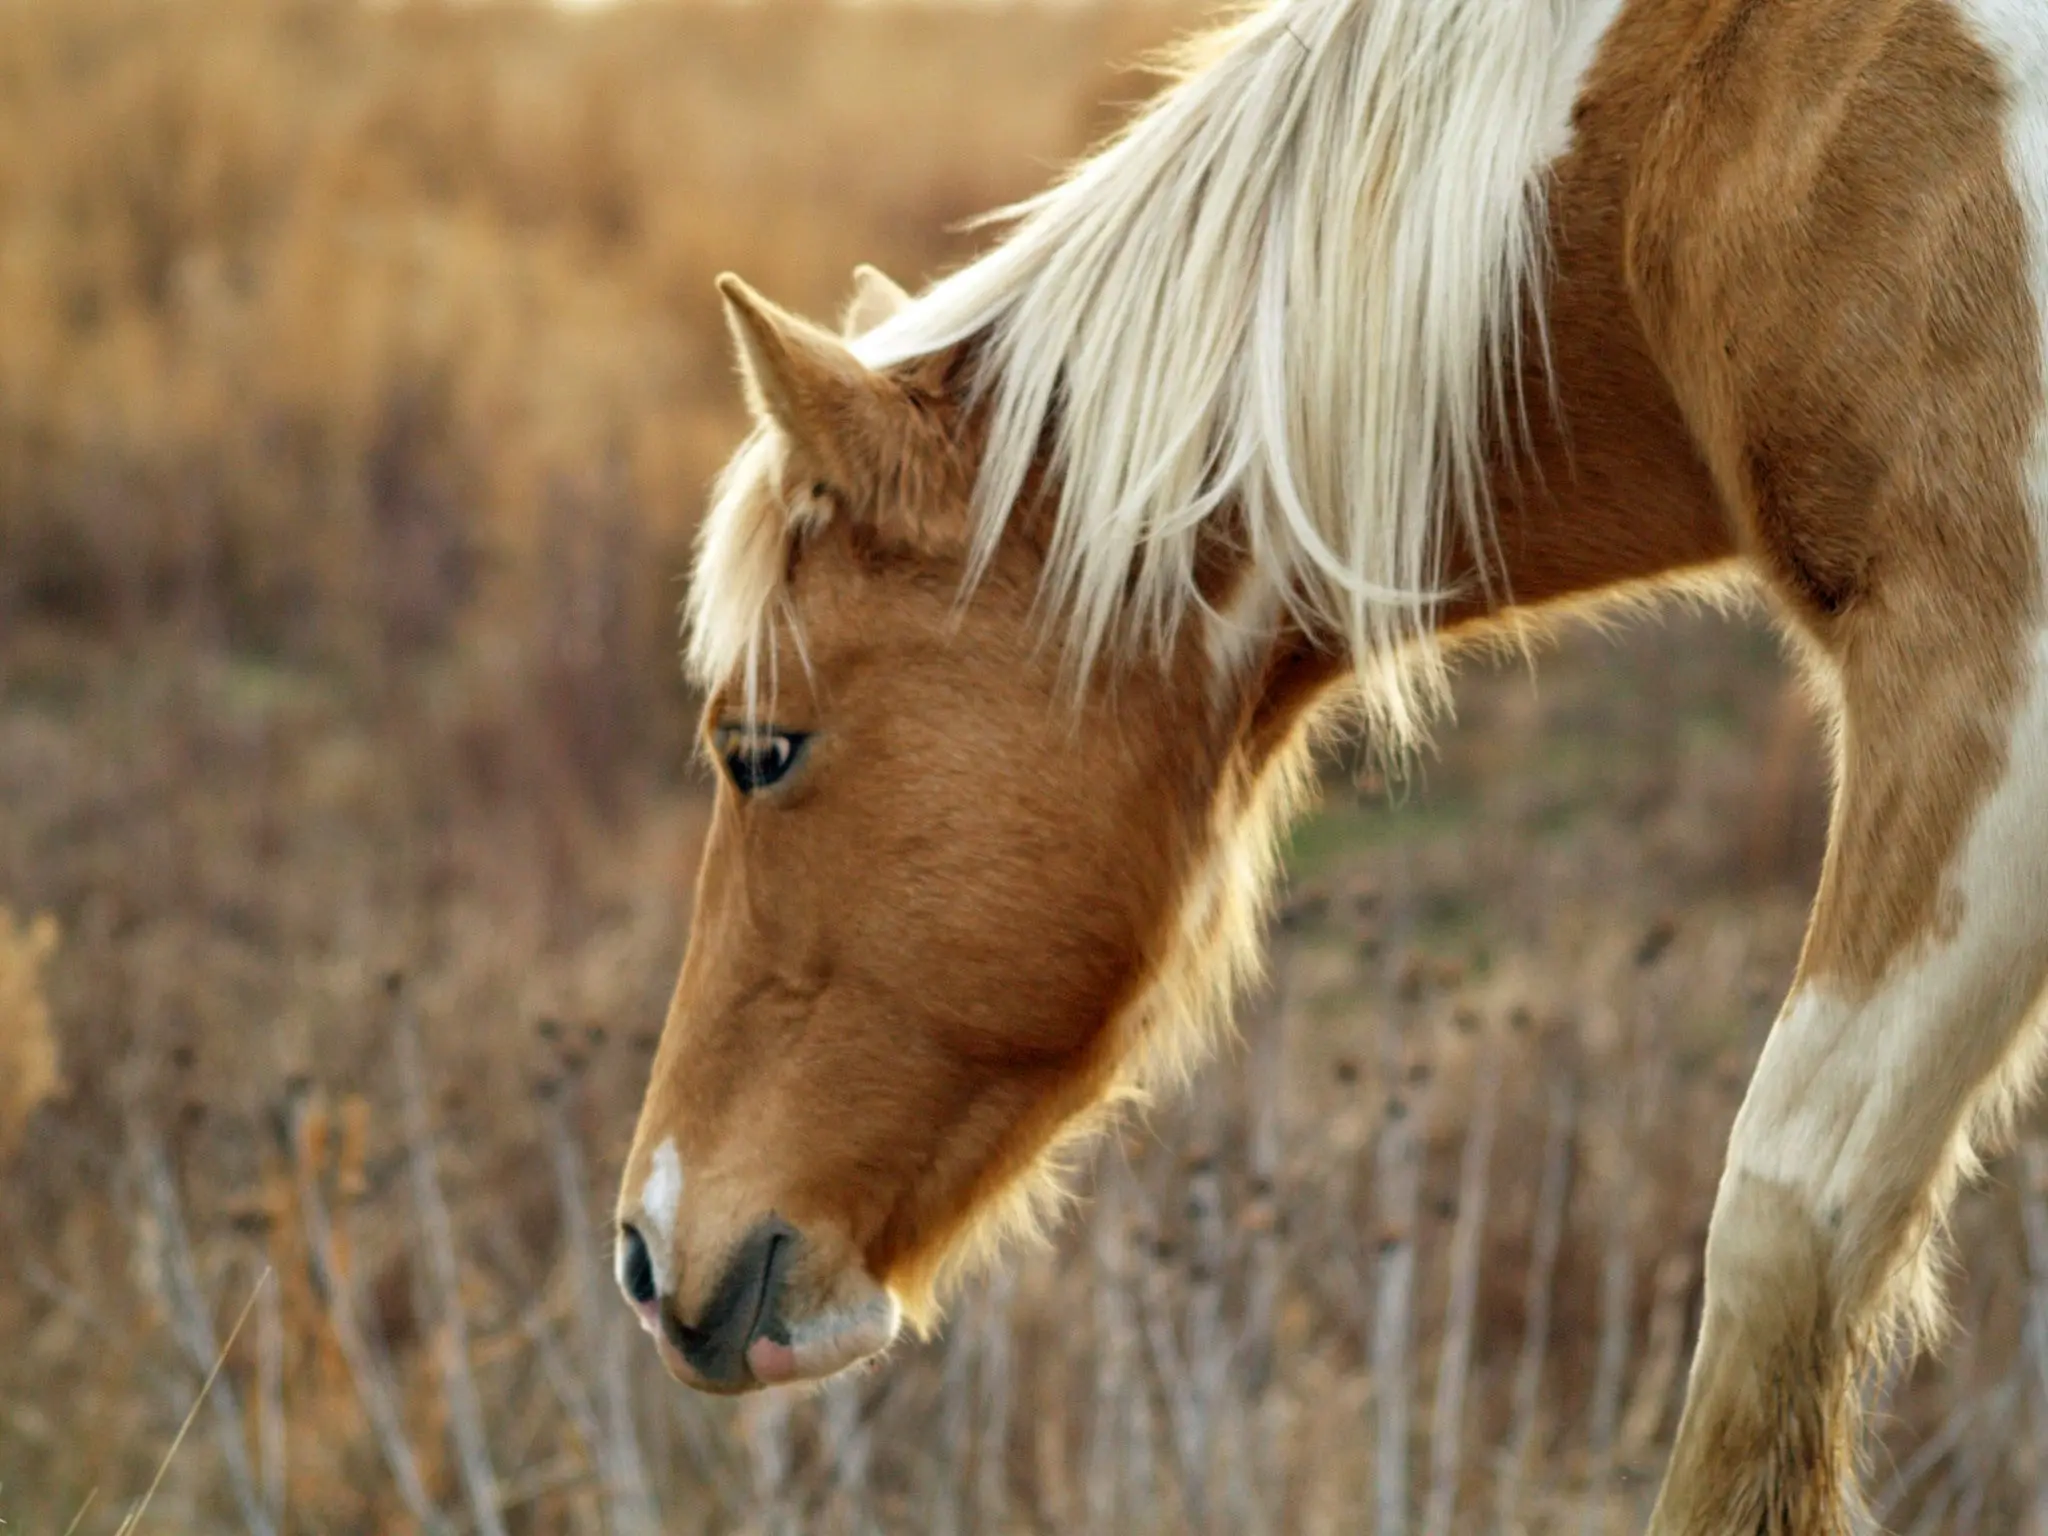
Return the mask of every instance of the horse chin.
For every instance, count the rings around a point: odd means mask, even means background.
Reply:
[[[788,1334],[784,1340],[767,1330],[749,1346],[746,1361],[756,1382],[767,1387],[821,1381],[883,1353],[893,1343],[901,1327],[902,1310],[894,1295],[875,1285],[868,1296],[852,1304],[839,1306],[777,1331]]]
[[[696,1374],[668,1340],[659,1338],[661,1358],[672,1376],[695,1390],[721,1396],[740,1395],[768,1388],[818,1383],[879,1356],[893,1343],[902,1326],[902,1307],[889,1291],[862,1274],[836,1288],[842,1293],[835,1303],[801,1318],[778,1317],[764,1320],[745,1352],[747,1376],[737,1381],[710,1381]]]

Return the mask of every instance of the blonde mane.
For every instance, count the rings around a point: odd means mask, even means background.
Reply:
[[[1044,596],[1077,675],[1107,654],[1167,642],[1202,604],[1196,557],[1204,525],[1229,508],[1271,599],[1249,610],[1293,615],[1347,645],[1377,721],[1405,740],[1441,695],[1442,670],[1430,638],[1446,532],[1458,527],[1484,574],[1492,545],[1484,478],[1489,433],[1513,422],[1523,319],[1544,254],[1543,167],[1565,147],[1572,93],[1615,0],[1282,0],[1190,49],[1184,72],[1123,134],[1043,195],[995,217],[1015,221],[1003,241],[853,345],[866,364],[881,369],[979,338],[977,379],[991,425],[976,492],[973,576],[985,567],[1049,434],[1059,502]],[[768,536],[756,525],[776,496],[772,434],[754,439],[725,477],[706,527],[690,606],[692,668],[708,682],[744,676],[753,697],[775,598],[786,515]]]

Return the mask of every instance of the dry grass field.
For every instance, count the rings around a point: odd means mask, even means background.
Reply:
[[[0,1512],[12,1531],[115,1531],[151,1481],[239,1319],[240,1331],[151,1502],[144,1529],[185,1532],[1561,1532],[1639,1530],[1672,1429],[1699,1299],[1697,1259],[1727,1125],[1794,959],[1826,810],[1818,737],[1761,621],[1681,614],[1462,681],[1459,725],[1404,784],[1333,760],[1325,808],[1297,834],[1269,989],[1245,1004],[1241,1042],[1080,1169],[1066,1229],[957,1301],[943,1334],[808,1398],[711,1402],[668,1384],[611,1288],[605,1213],[683,941],[708,784],[691,760],[673,617],[701,492],[739,426],[711,276],[729,265],[796,307],[830,312],[859,259],[920,280],[973,249],[958,220],[1032,189],[1146,89],[1124,66],[1195,13],[1143,5],[636,4],[601,10],[340,0],[11,0],[0,13]],[[2048,1532],[2048,1158],[2029,1141],[1962,1206],[1947,1356],[1873,1385],[1873,1516],[1901,1532]]]

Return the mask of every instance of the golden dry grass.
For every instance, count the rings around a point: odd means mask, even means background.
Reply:
[[[1697,1252],[1729,1116],[1795,953],[1825,807],[1811,727],[1757,628],[1703,620],[1565,648],[1541,673],[1468,679],[1461,728],[1398,803],[1344,786],[1296,839],[1274,994],[1249,1005],[1246,1044],[1100,1159],[1070,1229],[961,1302],[944,1338],[810,1400],[710,1403],[672,1389],[609,1291],[603,1216],[682,944],[704,808],[675,661],[674,600],[703,486],[739,426],[711,275],[732,266],[795,307],[829,313],[861,259],[917,281],[964,254],[958,219],[1034,188],[1143,88],[1122,65],[1187,14],[1171,8],[648,3],[607,11],[342,0],[18,0],[0,9],[0,908],[61,923],[0,918],[0,1133],[20,1136],[0,1213],[0,1517],[22,1527],[109,1529],[148,1482],[244,1299],[252,1317],[149,1512],[150,1530],[1352,1531],[1615,1531],[1638,1526],[1669,1436],[1698,1297]],[[1962,1210],[1958,1348],[1892,1387],[1872,1487],[1899,1526],[2005,1532],[2040,1504],[2047,1325],[2048,1189],[2005,1176]]]
[[[735,399],[711,278],[732,264],[788,303],[828,313],[844,298],[854,251],[914,282],[962,254],[959,220],[1027,190],[1109,120],[1097,103],[1118,88],[1104,60],[1132,54],[1167,18],[1074,8],[1020,19],[1010,10],[846,10],[794,0],[749,7],[647,5],[573,18],[543,7],[418,4],[368,8],[344,0],[24,0],[0,24],[0,613],[83,612],[121,623],[174,612],[241,645],[360,656],[443,641],[459,624],[502,624],[541,605],[564,546],[597,547],[590,523],[617,522],[637,545],[619,622],[643,649],[671,639],[672,585],[707,477],[732,442]]]

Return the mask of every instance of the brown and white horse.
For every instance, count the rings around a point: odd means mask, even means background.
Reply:
[[[843,338],[780,312],[732,278],[722,284],[758,424],[716,492],[691,589],[689,659],[709,695],[704,741],[723,770],[690,940],[618,1206],[620,1281],[677,1377],[720,1392],[822,1377],[877,1353],[1007,1226],[1032,1220],[1060,1154],[1138,1083],[1198,1048],[1249,961],[1276,840],[1316,722],[1349,701],[1397,746],[1428,724],[1449,651],[1606,596],[1753,574],[1775,599],[1838,723],[1832,840],[1800,967],[1733,1132],[1708,1241],[1703,1329],[1655,1530],[1710,1533],[1846,1531],[1852,1507],[1855,1375],[1874,1347],[1933,1321],[1932,1236],[1972,1150],[2027,1084],[2048,957],[2048,3],[2026,0],[1285,0],[1201,44],[1176,82],[1124,135],[1030,205],[989,253],[912,301],[868,274]]]

